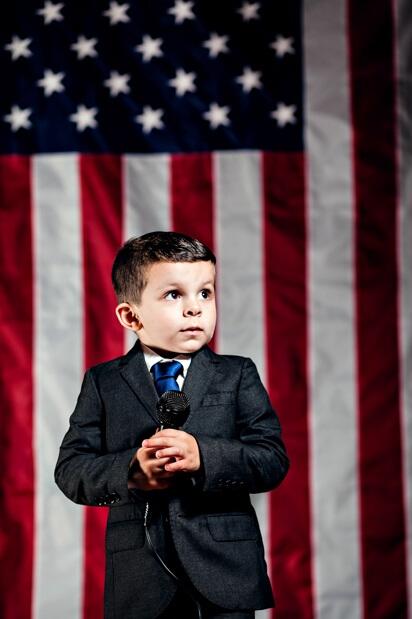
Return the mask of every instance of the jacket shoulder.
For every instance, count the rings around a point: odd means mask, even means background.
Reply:
[[[235,355],[221,354],[215,352],[208,348],[207,350],[209,354],[212,361],[229,365],[233,367],[242,367],[246,364],[254,363],[251,359],[247,357],[239,355]]]
[[[135,354],[135,347],[134,347],[123,355],[117,357],[100,363],[89,367],[87,371],[97,378],[108,373],[115,372],[119,370],[129,360],[131,356]]]

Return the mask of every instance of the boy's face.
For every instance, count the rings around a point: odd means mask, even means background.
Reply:
[[[216,320],[215,285],[215,266],[210,262],[198,261],[196,262],[159,262],[149,266],[146,274],[147,284],[142,293],[140,303],[132,306],[139,319],[138,335],[141,341],[152,349],[165,356],[173,356],[173,353],[194,353],[211,340],[214,332]]]

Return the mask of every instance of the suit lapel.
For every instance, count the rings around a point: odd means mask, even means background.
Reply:
[[[158,424],[156,409],[156,405],[158,398],[153,382],[152,378],[148,370],[142,349],[138,340],[135,345],[125,357],[124,364],[120,371],[124,379],[129,385],[155,422]]]
[[[190,414],[184,426],[190,422],[193,422],[192,413],[199,407],[202,400],[214,378],[219,366],[219,359],[207,348],[203,348],[193,357],[183,386],[183,390],[189,398],[190,406]]]

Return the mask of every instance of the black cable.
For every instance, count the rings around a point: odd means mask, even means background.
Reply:
[[[180,578],[168,567],[161,557],[157,552],[152,542],[150,535],[148,526],[149,514],[150,506],[148,501],[145,508],[144,523],[145,535],[149,548],[156,559],[167,573],[180,585],[183,590],[193,601],[196,607],[198,615],[198,619],[202,619],[202,612],[201,607],[197,599],[193,595],[187,588]]]

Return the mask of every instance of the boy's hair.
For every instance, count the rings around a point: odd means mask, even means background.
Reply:
[[[120,249],[115,258],[112,269],[112,282],[119,303],[124,302],[140,303],[141,295],[147,283],[146,275],[148,267],[157,262],[186,262],[209,261],[216,265],[216,259],[212,251],[201,241],[180,233],[164,231],[154,231],[139,237],[130,238]]]

